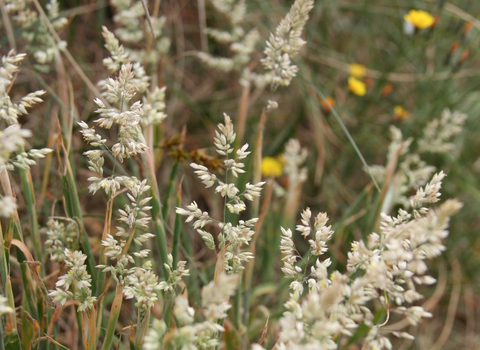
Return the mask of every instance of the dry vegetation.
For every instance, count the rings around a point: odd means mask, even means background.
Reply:
[[[340,1],[336,0],[149,0],[50,1],[35,0],[0,0],[0,102],[0,207],[2,248],[0,255],[0,349],[322,349],[476,349],[479,343],[480,170],[479,77],[480,5],[477,1],[407,0]]]

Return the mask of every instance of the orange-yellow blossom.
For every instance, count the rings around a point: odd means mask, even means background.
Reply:
[[[410,12],[404,16],[404,20],[413,24],[416,28],[420,29],[424,29],[430,27],[434,24],[435,20],[435,18],[429,13],[425,11],[421,10],[410,10]]]
[[[261,164],[261,169],[263,176],[268,177],[277,177],[281,175],[282,173],[282,163],[278,159],[271,157],[263,157]]]
[[[363,96],[366,95],[366,87],[365,83],[353,77],[349,77],[348,82],[348,87],[350,91],[354,94],[359,96]]]

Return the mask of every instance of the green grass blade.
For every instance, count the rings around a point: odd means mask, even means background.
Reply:
[[[148,177],[150,181],[151,188],[150,189],[150,194],[152,197],[151,205],[152,207],[151,211],[154,229],[154,233],[156,237],[157,242],[157,246],[160,257],[160,270],[164,278],[167,279],[168,278],[168,274],[163,264],[168,262],[168,253],[164,222],[161,209],[161,202],[155,176],[149,168]]]
[[[172,168],[166,193],[165,195],[164,202],[162,209],[162,214],[163,218],[167,219],[171,200],[175,187],[178,170],[179,166],[179,162],[177,161],[176,160]]]
[[[10,277],[9,275],[6,281],[6,287],[5,285],[6,292],[5,294],[7,298],[8,304],[12,309],[15,309],[15,304],[13,291]],[[17,328],[16,315],[14,314],[8,314],[6,315],[7,323],[7,329],[9,333],[13,331],[17,332]],[[8,323],[10,322],[11,324]]]
[[[158,184],[156,179],[153,153],[147,152],[142,157],[144,162],[150,187],[150,194],[152,198],[150,205],[152,206],[151,213],[154,230],[157,242],[157,246],[160,259],[159,263],[161,272],[165,279],[168,279],[168,274],[163,263],[168,263],[168,251],[167,246],[165,225],[166,225],[162,212],[162,204],[159,192]],[[141,138],[142,142],[146,143],[143,133],[139,133],[139,137]]]
[[[16,332],[8,334],[7,335],[6,333],[3,339],[5,348],[5,350],[22,350],[21,346],[19,334]]]
[[[22,170],[21,168],[20,173],[22,188],[24,197],[29,216],[31,234],[33,242],[36,259],[42,263],[41,268],[41,274],[45,276],[45,268],[43,262],[43,253],[42,246],[39,229],[37,214],[36,210],[34,189],[32,180],[30,170]]]
[[[348,130],[342,120],[333,106],[329,106],[332,114],[339,124],[349,141],[360,159],[369,175],[372,181],[379,192],[381,192],[380,188],[371,172],[369,167],[362,154]],[[313,83],[309,82],[302,77],[298,78],[307,84],[324,100],[326,100],[326,97]]]
[[[96,264],[89,240],[84,228],[82,213],[75,180],[69,163],[66,167],[66,174],[62,177],[63,187],[63,192],[67,208],[67,212],[72,218],[77,219],[77,222],[80,226],[80,242],[83,252],[88,256],[86,261],[88,273],[92,276],[92,291],[94,295],[96,292],[96,280],[97,272],[95,268]]]

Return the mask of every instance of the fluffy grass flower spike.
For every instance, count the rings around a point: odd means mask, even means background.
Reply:
[[[234,70],[241,71],[251,62],[251,57],[260,38],[258,31],[254,28],[249,30],[244,29],[243,23],[246,13],[246,5],[245,0],[232,1],[228,0],[212,0],[211,3],[217,12],[228,19],[230,29],[226,29],[206,28],[206,34],[221,45],[227,45],[231,53],[231,57],[222,57],[214,56],[206,52],[198,52],[197,56],[203,64],[211,68],[226,72]]]
[[[27,109],[41,102],[40,96],[44,95],[45,91],[41,90],[30,93],[23,97],[18,102],[13,102],[9,94],[9,90],[13,83],[14,77],[19,71],[18,65],[20,65],[26,56],[25,54],[16,54],[15,50],[10,50],[8,54],[2,57],[0,68],[0,118],[7,126],[0,130],[0,171],[3,172],[17,168],[25,170],[36,164],[36,159],[43,158],[53,150],[47,148],[25,151],[25,147],[27,143],[25,139],[33,136],[29,129],[22,129],[18,122],[18,117],[28,115]],[[15,198],[11,196],[5,195],[0,198],[0,216],[4,217],[8,217],[14,213],[17,207]]]
[[[291,64],[291,59],[295,57],[305,42],[301,37],[302,31],[309,17],[309,13],[313,7],[313,0],[296,0],[292,6],[289,12],[276,28],[275,34],[271,34],[269,39],[266,43],[266,48],[264,52],[265,56],[261,61],[265,69],[272,72],[272,80],[271,85],[274,90],[279,86],[288,86],[298,70],[298,66]]]
[[[79,235],[78,224],[72,219],[67,220],[67,225],[57,220],[50,218],[47,224],[46,234],[48,239],[44,242],[52,260],[60,263],[64,263],[66,258],[65,252],[70,251],[74,251],[78,249],[78,239]]]
[[[6,10],[10,13],[14,14],[13,19],[22,29],[22,35],[27,42],[27,52],[33,56],[37,64],[35,66],[39,71],[48,72],[57,52],[63,49],[67,46],[66,41],[62,41],[57,44],[49,31],[48,27],[39,14],[30,8],[33,1],[29,0],[6,0]],[[67,18],[59,16],[59,4],[57,0],[50,0],[46,6],[46,15],[54,30],[58,31],[62,29],[68,22]]]
[[[243,161],[249,154],[247,143],[234,153],[233,143],[236,137],[231,119],[228,115],[224,114],[224,124],[219,124],[214,141],[217,153],[224,157],[225,177],[224,182],[209,171],[205,166],[194,163],[190,164],[207,189],[215,186],[215,193],[219,193],[224,202],[224,212],[228,210],[231,214],[238,215],[247,209],[244,200],[253,201],[255,197],[259,197],[264,182],[253,184],[247,183],[243,191],[237,188],[235,184],[229,176],[238,177],[239,173],[244,173],[244,165]],[[197,203],[193,202],[185,208],[177,208],[176,213],[187,217],[186,222],[192,222],[194,228],[200,235],[209,249],[216,250],[214,236],[203,228],[208,225],[213,224],[219,228],[220,232],[217,236],[219,253],[225,255],[218,258],[225,261],[225,271],[229,273],[243,270],[243,264],[253,258],[250,252],[243,252],[239,249],[250,242],[254,233],[254,228],[257,218],[246,220],[239,220],[238,224],[214,219],[206,212],[199,209]]]
[[[362,323],[370,329],[365,339],[365,346],[370,349],[391,349],[391,342],[386,336],[388,332],[381,329],[388,321],[375,323],[370,303],[378,298],[386,308],[407,319],[410,324],[415,325],[424,317],[432,316],[421,307],[408,305],[424,297],[417,291],[416,285],[435,283],[435,279],[427,275],[427,266],[425,260],[435,258],[445,249],[441,241],[448,235],[448,219],[461,208],[461,204],[455,200],[446,201],[434,210],[430,210],[423,206],[439,201],[439,192],[444,174],[440,172],[423,188],[419,189],[412,200],[411,213],[400,208],[398,216],[393,217],[383,213],[379,233],[371,233],[366,241],[354,241],[348,256],[347,273],[343,274],[338,271],[329,272],[330,259],[322,260],[317,258],[309,273],[297,265],[299,257],[292,239],[292,231],[282,228],[281,250],[284,256],[282,269],[287,279],[293,279],[290,285],[292,293],[285,305],[286,310],[280,322],[281,327],[277,349],[309,349],[313,348],[336,349],[337,345],[334,340],[340,334],[350,338],[355,330]],[[326,226],[327,218],[326,214],[319,214],[315,219],[314,226],[310,224],[311,212],[308,208],[302,212],[301,224],[296,229],[307,239],[313,231],[313,239],[309,239],[311,256],[320,256],[328,251],[326,243],[333,233],[330,227]],[[411,339],[408,333],[394,333],[398,336]],[[303,296],[304,286],[308,288],[308,294]]]
[[[241,0],[197,0],[191,7],[176,1],[144,0],[114,0],[93,2],[48,0],[0,0],[2,47],[0,69],[0,349],[170,349],[197,350],[249,349],[304,350],[350,348],[378,350],[420,345],[433,348],[474,347],[477,327],[474,307],[480,299],[475,294],[477,231],[480,221],[478,139],[480,125],[466,116],[479,110],[475,80],[475,29],[480,3],[472,0],[468,9],[446,3],[436,17],[422,11],[397,8],[386,0],[364,5],[359,12],[351,6],[325,6],[312,0],[267,1]],[[449,199],[460,193],[466,209],[450,223],[450,217],[463,206],[456,200],[441,200],[440,192]],[[452,25],[437,21],[452,15]],[[301,67],[305,79],[294,80]],[[359,159],[370,176],[359,171]]]
[[[146,113],[140,101],[133,102],[136,94],[148,90],[149,80],[139,62],[128,63],[128,55],[115,36],[104,27],[103,34],[111,57],[104,60],[104,65],[118,76],[101,81],[103,96],[110,106],[97,97],[94,102],[99,107],[96,111],[100,117],[94,121],[100,128],[109,129],[115,126],[118,128],[118,139],[111,145],[84,122],[79,123],[84,140],[96,149],[84,153],[88,159],[89,169],[96,174],[90,177],[89,191],[94,194],[99,190],[103,190],[113,202],[117,192],[123,189],[129,201],[122,209],[118,209],[118,220],[120,224],[115,230],[105,231],[102,238],[102,248],[99,267],[103,279],[108,272],[116,283],[115,297],[109,319],[103,349],[110,349],[123,298],[136,300],[135,305],[137,309],[137,325],[135,339],[136,346],[141,346],[150,320],[150,310],[158,299],[158,293],[162,287],[152,269],[152,262],[148,261],[149,249],[130,252],[133,243],[140,247],[155,236],[147,231],[151,222],[149,201],[153,198],[148,196],[150,189],[146,179],[141,180],[133,176],[119,176],[114,173],[108,177],[104,177],[103,168],[105,161],[104,152],[109,152],[114,160],[121,163],[125,160],[145,153],[148,148],[143,142],[144,138],[142,134],[141,125],[159,124],[164,118],[163,90],[154,90],[153,102]],[[99,302],[104,302],[102,296]]]
[[[70,251],[65,248],[64,257],[64,262],[69,269],[68,273],[60,277],[56,285],[56,290],[50,291],[49,295],[53,301],[59,303],[62,307],[69,298],[79,302],[80,302],[79,311],[84,311],[92,308],[96,300],[96,297],[92,296],[91,283],[91,277],[87,272],[85,263],[86,255],[79,251]]]
[[[461,113],[457,111],[452,113],[449,109],[445,109],[440,118],[435,118],[424,128],[422,137],[417,141],[413,138],[404,139],[400,130],[393,126],[390,127],[391,137],[392,140],[387,155],[387,161],[389,164],[394,161],[398,164],[398,169],[390,186],[390,194],[383,204],[383,210],[388,211],[394,204],[400,204],[405,208],[410,208],[411,202],[411,198],[407,195],[419,187],[425,185],[434,173],[436,168],[426,162],[422,157],[427,154],[457,152],[458,146],[453,142],[455,137],[462,131],[467,115]],[[375,165],[370,167],[372,174],[381,182],[385,181],[388,166]]]
[[[444,109],[440,118],[433,119],[424,129],[422,138],[419,141],[419,152],[442,153],[452,152],[455,148],[455,144],[451,141],[463,130],[463,126],[467,118],[467,115],[458,111],[451,112],[448,108]]]
[[[170,40],[166,37],[162,35],[166,21],[166,17],[162,16],[158,18],[152,17],[150,19],[153,29],[156,38],[151,38],[150,27],[145,18],[145,12],[141,1],[125,0],[112,0],[111,4],[116,12],[113,18],[118,27],[115,31],[116,36],[124,43],[128,46],[124,51],[129,55],[131,62],[141,62],[145,61],[153,66],[157,65],[162,55],[166,53],[170,46]],[[152,39],[151,50],[134,48],[140,42],[146,42],[150,39]]]
[[[188,299],[183,293],[175,298],[174,315],[178,321],[177,326],[168,330],[165,322],[161,321],[155,320],[153,324],[145,338],[144,350],[157,349],[172,349],[176,348],[187,349],[211,349],[218,346],[219,342],[216,336],[216,332],[222,332],[226,329],[218,322],[224,320],[227,316],[227,312],[231,307],[227,300],[235,293],[240,277],[236,274],[228,274],[221,273],[215,281],[212,281],[203,287],[201,294],[201,309],[197,313],[194,308],[189,306]],[[195,319],[197,315],[202,315],[202,320]]]

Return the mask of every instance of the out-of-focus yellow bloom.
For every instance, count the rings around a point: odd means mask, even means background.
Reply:
[[[367,68],[363,65],[355,63],[349,65],[349,74],[354,77],[359,78],[363,78],[366,74]]]
[[[430,27],[435,23],[435,19],[432,15],[425,11],[419,10],[410,10],[410,12],[404,16],[404,20],[413,24],[416,28],[420,29],[424,29]]]
[[[349,77],[348,82],[348,87],[351,92],[356,95],[360,96],[364,96],[366,93],[366,87],[365,83],[353,77]]]
[[[277,177],[281,175],[282,173],[282,165],[281,161],[275,158],[271,157],[263,157],[261,164],[261,169],[263,176],[268,177]]]
[[[408,118],[409,114],[402,106],[397,105],[394,109],[394,119],[399,120],[397,119],[403,120],[407,118]]]

